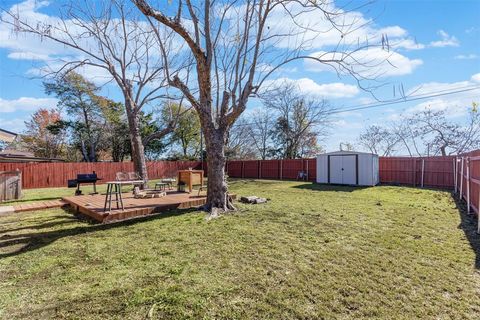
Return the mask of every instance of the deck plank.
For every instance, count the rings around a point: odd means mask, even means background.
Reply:
[[[112,201],[112,210],[109,212],[104,212],[105,195],[98,194],[96,195],[86,195],[66,197],[62,199],[69,204],[77,212],[90,217],[97,221],[102,223],[125,220],[148,215],[161,213],[173,209],[184,209],[201,206],[206,203],[206,196],[197,196],[196,191],[190,194],[182,192],[169,191],[166,196],[158,198],[139,199],[135,199],[131,193],[122,193],[125,210],[116,209],[116,204]]]

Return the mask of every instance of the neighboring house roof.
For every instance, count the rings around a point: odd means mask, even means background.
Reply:
[[[10,143],[14,141],[17,136],[18,135],[14,133],[0,128],[0,141],[4,141],[8,143]]]
[[[1,152],[0,153],[0,162],[62,162],[65,160],[53,158],[47,158],[35,157],[32,153],[14,150],[6,150]]]

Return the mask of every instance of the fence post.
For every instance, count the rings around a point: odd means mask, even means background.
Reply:
[[[462,155],[461,159],[461,163],[460,178],[460,199],[464,198],[463,197],[463,188],[464,172],[464,158]]]
[[[467,213],[470,214],[470,177],[470,159],[468,156],[466,159],[467,164],[466,168],[467,182],[466,180],[467,186]]]
[[[422,166],[421,181],[421,186],[423,189],[424,185],[424,180],[425,164],[425,160],[426,159],[422,158]]]
[[[258,179],[261,179],[261,160],[258,160]]]
[[[280,180],[283,180],[283,161],[284,160],[280,159]]]
[[[244,177],[244,162],[242,159],[241,173],[242,180]]]
[[[458,180],[457,171],[457,167],[458,157],[455,157],[454,160],[453,170],[454,174],[454,193],[457,193],[457,178]]]
[[[413,162],[413,186],[416,187],[416,161],[417,163],[416,158],[412,158]]]
[[[307,158],[306,163],[306,176],[307,174],[306,180],[309,181],[309,161]]]
[[[478,193],[478,197],[477,214],[477,234],[480,234],[480,185],[478,185],[479,192]]]
[[[20,199],[22,196],[23,181],[22,172],[18,167],[16,170],[18,173],[19,182],[17,187],[17,191],[18,195],[17,194],[17,199]]]

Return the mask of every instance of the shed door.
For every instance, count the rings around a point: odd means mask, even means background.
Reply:
[[[342,165],[342,160],[343,156],[330,156],[330,183],[335,184],[343,184],[342,173],[343,166]]]
[[[342,162],[342,166],[343,170],[342,171],[342,183],[352,185],[356,184],[356,156],[354,155],[350,155],[348,156],[343,156]]]
[[[356,185],[356,155],[347,155],[345,156],[330,156],[330,183],[335,184],[345,184]]]

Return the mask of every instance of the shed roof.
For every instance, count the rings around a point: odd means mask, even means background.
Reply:
[[[371,153],[366,152],[350,151],[340,150],[338,151],[330,152],[328,153],[320,154],[317,156],[328,155],[346,155],[350,154],[354,155],[358,154],[369,155],[373,155],[378,156],[378,155]]]

